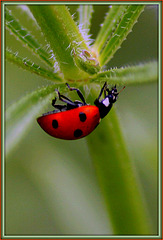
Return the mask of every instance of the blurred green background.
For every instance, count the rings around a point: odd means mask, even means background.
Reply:
[[[42,131],[35,120],[22,140],[6,160],[6,176],[5,180],[6,206],[5,210],[6,216],[5,233],[13,235],[16,234],[43,234],[48,235],[59,234],[63,234],[67,235],[72,234],[92,234],[112,234],[112,231],[102,194],[99,188],[95,173],[87,146],[87,138],[74,141],[66,141],[53,138]],[[149,217],[151,221],[153,230],[153,234],[157,234],[158,230],[158,152],[158,84],[141,85],[126,87],[115,106],[129,153],[132,157],[133,164],[136,168],[136,173],[142,186],[142,192],[148,207]],[[153,60],[158,58],[158,10],[156,5],[148,5],[126,40],[110,62],[107,67],[118,67],[132,65]],[[6,64],[5,93],[6,107],[18,100],[26,94],[31,92],[39,87],[49,84],[50,82],[36,75],[26,72],[7,62]],[[10,5],[9,8],[12,12],[45,46],[46,44],[43,37],[31,19],[18,7]],[[19,52],[20,56],[28,57],[38,64],[43,65],[32,53],[26,49],[6,30],[6,45]],[[108,8],[107,5],[95,5],[92,22],[91,33],[93,38],[95,38]],[[72,14],[76,12],[76,6],[69,6]],[[50,102],[45,112],[52,109]],[[103,128],[102,121],[98,128]],[[87,97],[88,92],[84,93]]]

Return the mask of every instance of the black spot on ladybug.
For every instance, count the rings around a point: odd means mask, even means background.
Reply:
[[[81,112],[80,111],[79,116],[81,122],[85,122],[86,118],[87,118],[85,113]]]
[[[57,120],[53,120],[52,123],[53,128],[56,128],[54,129],[58,128],[58,121]]]
[[[77,128],[74,132],[74,137],[79,137],[83,134],[82,130],[78,129]]]

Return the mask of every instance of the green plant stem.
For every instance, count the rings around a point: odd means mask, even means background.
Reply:
[[[134,168],[128,155],[120,129],[118,120],[116,115],[114,109],[112,109],[108,116],[104,119],[102,121],[101,125],[97,127],[96,131],[87,137],[88,146],[89,148],[101,189],[103,193],[111,222],[112,223],[113,233],[118,235],[137,234],[150,234],[150,226],[145,204],[143,198],[141,194],[140,187],[134,173]]]
[[[82,50],[89,50],[82,37],[77,26],[73,20],[67,8],[63,5],[35,5],[29,5],[29,7],[36,20],[41,28],[43,33],[50,45],[55,55],[56,59],[65,78],[67,79],[76,80],[88,78],[88,74],[78,68],[74,62],[74,53],[77,54],[77,52],[82,52]]]

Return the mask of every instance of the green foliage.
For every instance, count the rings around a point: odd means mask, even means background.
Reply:
[[[147,217],[147,213],[142,203],[142,197],[139,191],[140,187],[132,168],[131,161],[129,157],[119,125],[118,119],[117,119],[115,111],[111,110],[109,118],[105,118],[102,122],[103,128],[97,129],[97,134],[90,135],[87,139],[88,144],[93,160],[97,173],[98,179],[106,201],[111,221],[113,224],[113,229],[116,234],[120,233],[125,235],[130,234],[130,235],[139,233],[140,234],[149,234],[149,223]],[[124,221],[124,216],[127,216],[125,220]],[[115,214],[116,211],[119,214]],[[102,156],[107,156],[106,158]]]
[[[99,73],[93,78],[92,77],[91,82],[95,82],[100,80],[102,82],[109,81],[110,84],[125,85],[140,84],[154,82],[157,78],[157,62],[155,61],[151,62],[149,62],[144,64],[140,64],[136,66],[131,66],[119,68],[111,69],[110,70]]]
[[[82,30],[85,31],[86,34],[90,33],[88,32],[90,29],[91,21],[93,10],[93,6],[91,5],[80,5],[78,9],[79,15],[79,25]]]
[[[113,32],[114,30],[115,32],[116,27],[122,18],[124,14],[128,7],[128,5],[113,5],[109,10],[100,30],[98,34],[96,40],[95,38],[95,42],[93,46],[95,51],[99,54],[106,43],[106,42]]]
[[[6,154],[10,153],[11,150],[17,145],[21,138],[27,130],[34,120],[35,121],[36,117],[41,113],[44,108],[48,103],[54,94],[54,87],[53,85],[51,86],[45,87],[29,94],[25,96],[17,102],[9,107],[6,112],[6,124],[7,128],[6,137],[6,143],[7,145]],[[40,98],[44,98],[41,101]]]
[[[7,49],[6,50],[6,56],[7,60],[15,64],[19,67],[29,71],[45,78],[50,79],[50,80],[55,82],[58,81],[62,81],[62,78],[60,78],[58,73],[55,73],[42,67],[38,65],[26,58],[21,58],[23,57],[18,56],[18,52],[14,53],[11,50]]]
[[[37,21],[43,32],[45,37],[49,43],[54,53],[59,64],[60,68],[66,79],[80,79],[82,75],[86,77],[87,75],[81,72],[76,66],[73,60],[73,51],[75,51],[75,54],[80,54],[83,49],[88,50],[87,46],[84,41],[76,25],[66,7],[62,5],[58,6],[54,5],[54,6],[47,5],[43,6],[30,5],[30,9],[37,20]]]
[[[30,49],[39,57],[49,65],[52,67],[54,63],[51,61],[50,60],[50,54],[47,53],[37,41],[30,33],[30,32],[26,30],[12,14],[6,7],[5,9],[6,25],[7,27],[15,36],[16,37]]]
[[[6,141],[6,153],[10,155],[20,142],[29,128],[48,103],[54,98],[54,89],[59,87],[62,92],[66,90],[65,81],[78,87],[83,87],[89,85],[89,89],[95,86],[97,95],[97,87],[107,81],[111,84],[123,85],[127,86],[133,84],[138,85],[146,84],[157,81],[157,61],[143,63],[133,66],[109,69],[104,71],[101,70],[110,60],[131,31],[139,16],[144,9],[143,5],[114,5],[110,8],[98,34],[94,44],[89,41],[89,37],[93,7],[90,5],[86,6],[82,5],[78,8],[80,29],[74,21],[67,7],[63,5],[28,5],[29,8],[41,30],[54,55],[50,59],[48,53],[44,51],[40,43],[29,33],[6,7],[6,25],[10,32],[14,34],[20,40],[21,44],[29,47],[35,54],[39,58],[48,64],[50,70],[42,67],[29,60],[24,56],[22,57],[10,50],[6,49],[6,60],[15,64],[21,68],[55,82],[55,84],[36,90],[30,94],[28,94],[8,108],[6,112],[6,124],[7,128]],[[146,211],[147,207],[142,194],[139,181],[135,175],[135,170],[132,165],[132,160],[129,155],[115,111],[113,109],[108,117],[102,121],[103,127],[96,128],[95,132],[86,138],[86,143],[94,166],[101,191],[104,196],[109,218],[111,223],[111,232],[118,235],[133,234],[141,235],[148,234],[152,232]],[[67,155],[61,150],[59,154],[65,159]],[[86,29],[86,37],[82,32]],[[80,158],[78,152],[75,156]],[[96,96],[93,92],[93,100]],[[56,64],[60,67],[55,69]]]
[[[117,27],[114,32],[113,32],[111,37],[103,50],[99,57],[99,60],[101,65],[105,65],[113,56],[115,52],[119,49],[122,43],[126,38],[126,37],[131,31],[139,16],[143,10],[144,9],[144,5],[131,5],[126,8],[126,12],[124,12],[123,16]],[[119,21],[119,15],[117,15],[118,19]],[[109,28],[111,27],[109,26],[108,26]]]

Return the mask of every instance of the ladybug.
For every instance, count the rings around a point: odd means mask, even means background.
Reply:
[[[99,124],[101,119],[105,117],[109,112],[116,101],[119,93],[117,92],[116,85],[110,90],[107,87],[106,81],[102,88],[98,97],[94,102],[95,106],[89,105],[86,102],[80,90],[76,88],[70,87],[66,82],[66,84],[70,91],[76,91],[81,101],[75,100],[74,102],[65,96],[60,94],[61,93],[57,90],[59,100],[67,104],[65,105],[60,105],[56,104],[57,97],[52,100],[52,105],[55,109],[54,111],[46,113],[37,119],[37,121],[43,130],[50,135],[56,138],[68,140],[73,140],[82,138],[86,136],[92,132]],[[104,99],[100,101],[101,96],[104,91]]]

